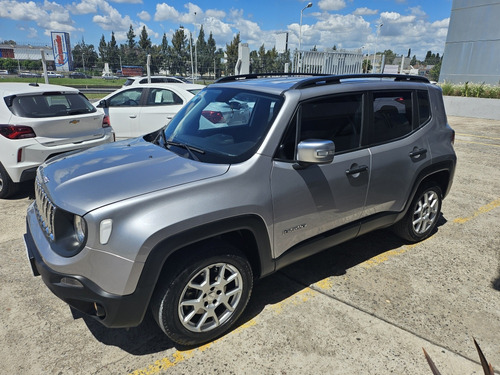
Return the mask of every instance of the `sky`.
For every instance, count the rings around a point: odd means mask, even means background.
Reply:
[[[239,33],[241,41],[249,44],[250,50],[258,50],[263,43],[267,51],[276,45],[276,37],[279,33],[288,32],[288,48],[293,51],[298,47],[300,33],[302,50],[310,50],[315,46],[319,52],[335,46],[339,49],[362,49],[368,54],[389,49],[399,55],[407,55],[409,50],[422,61],[428,50],[443,55],[451,10],[452,0],[326,0],[312,1],[312,7],[306,8],[309,1],[299,0],[229,0],[158,1],[140,0],[78,0],[30,1],[0,0],[0,42],[13,39],[18,44],[51,45],[50,31],[70,32],[71,45],[84,41],[88,44],[93,44],[96,50],[102,35],[108,43],[113,31],[118,44],[124,43],[131,24],[134,29],[137,41],[144,25],[153,44],[160,44],[165,33],[170,44],[172,35],[181,25],[192,32],[193,38],[197,38],[200,26],[204,28],[206,39],[211,31],[218,47],[223,48]]]

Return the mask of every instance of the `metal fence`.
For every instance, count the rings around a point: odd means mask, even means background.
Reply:
[[[325,74],[355,74],[362,73],[363,58],[363,54],[361,49],[353,51],[347,51],[343,50],[339,51],[322,52],[316,51],[296,51],[292,67],[293,72],[302,73]]]

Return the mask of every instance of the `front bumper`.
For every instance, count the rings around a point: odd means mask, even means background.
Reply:
[[[42,279],[49,289],[59,298],[75,309],[97,320],[105,326],[114,328],[133,327],[139,325],[142,321],[146,312],[152,292],[152,286],[140,287],[139,285],[134,293],[122,296],[109,293],[103,290],[89,279],[83,276],[59,273],[53,270],[45,263],[32,237],[29,225],[27,225],[27,232],[24,236],[27,254],[34,276],[41,275]]]

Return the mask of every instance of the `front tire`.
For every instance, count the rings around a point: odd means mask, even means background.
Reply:
[[[198,345],[213,340],[227,331],[233,326],[244,310],[250,297],[253,286],[253,275],[250,265],[245,257],[235,248],[228,244],[216,242],[203,249],[186,264],[177,264],[174,269],[182,271],[175,276],[167,276],[160,280],[161,284],[153,296],[152,305],[153,314],[158,324],[167,336],[175,342],[182,345]]]
[[[435,229],[441,213],[442,195],[441,189],[437,185],[429,184],[418,190],[406,214],[403,219],[394,225],[394,231],[397,235],[410,242],[419,242],[429,237]]]

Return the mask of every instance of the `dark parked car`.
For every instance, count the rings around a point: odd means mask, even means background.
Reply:
[[[69,78],[75,79],[79,79],[92,78],[92,77],[81,72],[73,72],[69,74]]]

